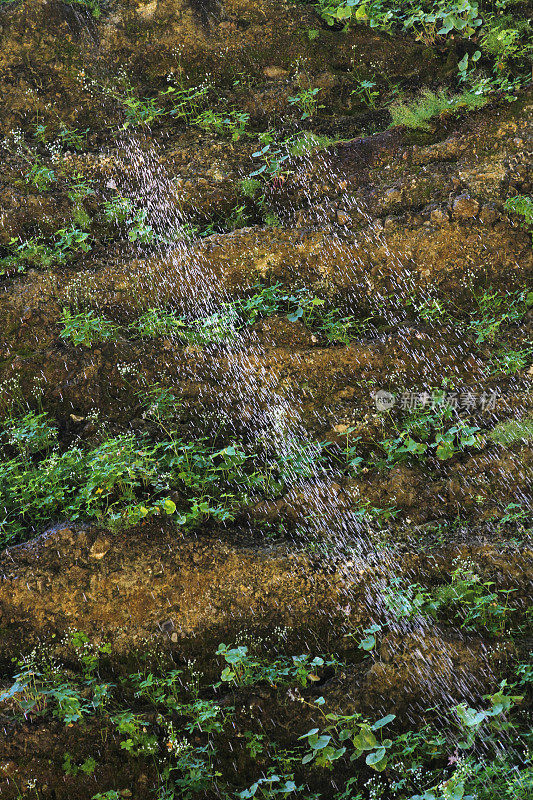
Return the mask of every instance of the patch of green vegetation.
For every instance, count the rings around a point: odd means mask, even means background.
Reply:
[[[311,654],[258,656],[256,646],[220,644],[215,655],[222,661],[220,679],[212,683],[191,666],[145,667],[104,681],[101,666],[111,647],[107,644],[93,644],[83,632],[73,631],[65,645],[73,652],[68,667],[41,647],[19,662],[13,684],[0,695],[9,724],[51,719],[72,729],[84,725],[85,735],[94,738],[96,752],[103,732],[114,731],[119,739],[123,759],[134,768],[148,758],[158,765],[150,775],[150,791],[157,800],[193,800],[196,796],[233,800],[292,798],[299,800],[441,800],[491,800],[495,797],[529,800],[533,779],[527,756],[528,725],[519,707],[533,678],[528,664],[517,665],[515,682],[504,681],[473,708],[465,703],[443,703],[432,709],[434,722],[423,722],[418,729],[391,712],[376,720],[352,711],[343,712],[344,701],[332,700],[313,686],[326,674],[344,669],[336,656],[315,656]],[[79,762],[65,752],[62,765],[72,779],[87,773],[99,782],[99,764],[92,758]],[[249,702],[260,690],[269,694],[269,725],[265,727],[263,706]],[[123,787],[109,788],[107,782],[92,800],[118,800]],[[511,732],[514,748],[505,747]]]
[[[474,335],[476,344],[497,341],[506,327],[520,323],[533,305],[533,292],[528,290],[504,291],[490,287],[479,290],[473,287],[470,301],[473,307],[466,313],[450,300],[445,300],[434,296],[408,297],[405,301],[406,307],[412,307],[421,319],[443,325],[452,325],[467,335]],[[502,343],[491,357],[490,372],[494,374],[500,372],[511,374],[524,368],[529,363],[530,349],[527,345],[519,350],[514,350]]]
[[[217,342],[222,343],[231,341],[239,331],[255,323],[261,318],[281,314],[294,323],[299,321],[331,342],[349,343],[364,327],[368,320],[358,320],[352,315],[344,316],[338,308],[328,308],[325,300],[303,289],[288,292],[277,282],[270,286],[255,284],[256,292],[250,297],[223,304],[219,311],[205,317],[190,320],[163,309],[149,309],[135,322],[123,330],[125,335],[146,337],[175,336],[190,344],[204,345]],[[109,341],[116,337],[119,328],[92,311],[73,314],[64,310],[62,320],[65,326],[61,335],[77,344],[89,345],[97,341]]]
[[[81,130],[77,128],[69,128],[62,122],[60,122],[59,129],[57,133],[57,138],[64,147],[80,152],[85,149],[87,136],[90,129],[88,128]]]
[[[384,440],[379,443],[380,448],[385,454],[385,459],[379,455],[374,459],[377,466],[389,468],[395,464],[425,457],[434,451],[436,458],[442,461],[448,459],[469,447],[479,446],[480,440],[478,435],[479,427],[470,425],[460,418],[451,405],[445,403],[445,396],[443,391],[441,403],[435,403],[435,407],[426,410],[422,408],[414,411],[405,418],[399,425],[395,425],[397,432],[396,436]]]
[[[524,440],[533,440],[533,417],[527,417],[521,420],[514,419],[502,422],[495,426],[488,434],[489,438],[498,443],[506,446]]]
[[[269,180],[282,177],[286,172],[284,165],[291,155],[284,146],[276,141],[276,137],[273,132],[267,131],[259,136],[260,145],[258,149],[252,153],[252,157],[258,159],[262,162],[258,168],[252,171],[248,177],[253,178],[260,176]]]
[[[474,292],[474,298],[477,308],[470,321],[469,327],[476,337],[476,343],[481,343],[487,340],[494,340],[503,325],[516,323],[523,319],[528,310],[533,304],[533,292],[525,290],[513,294],[500,292],[490,287],[488,289],[478,292]]]
[[[137,243],[141,245],[149,245],[155,240],[156,236],[154,229],[147,221],[148,213],[147,209],[138,208],[131,200],[121,195],[115,194],[110,200],[103,202],[103,212],[106,222],[110,223],[123,227],[127,230],[127,234],[129,241]]]
[[[356,96],[363,104],[372,109],[377,107],[377,102],[380,96],[380,92],[377,88],[377,82],[366,79],[358,79],[356,87],[351,93],[351,94]]]
[[[329,147],[336,141],[327,136],[314,133],[310,131],[302,131],[282,139],[270,130],[260,134],[258,149],[252,153],[252,157],[259,160],[259,166],[251,172],[248,177],[241,179],[240,183],[243,196],[253,201],[256,208],[265,224],[275,226],[281,224],[275,212],[271,210],[268,198],[272,197],[272,192],[280,188],[291,171],[288,164],[290,159],[305,157]]]
[[[456,33],[468,39],[482,24],[477,3],[473,3],[468,0],[449,0],[445,2],[425,2],[421,0],[410,2],[403,0],[317,0],[322,17],[331,25],[341,21],[344,25],[350,22],[367,24],[371,27],[391,33],[395,28],[415,34],[417,38],[429,44],[435,41],[438,37]]]
[[[49,191],[57,179],[53,169],[44,163],[39,152],[28,144],[20,131],[14,131],[10,140],[7,136],[3,143],[15,153],[18,157],[24,161],[27,166],[27,170],[24,178],[26,185],[34,187],[38,192],[43,193]]]
[[[229,135],[233,141],[239,140],[244,134],[249,118],[249,114],[236,110],[230,110],[225,113],[221,113],[209,108],[199,113],[192,121],[192,124],[206,131],[215,133],[219,135]]]
[[[533,198],[523,195],[519,195],[508,199],[504,202],[504,208],[508,211],[520,215],[523,219],[523,226],[529,228],[533,225]]]
[[[314,133],[310,131],[302,131],[301,133],[295,134],[284,140],[284,144],[288,149],[290,155],[294,157],[300,157],[307,156],[329,147],[340,140],[335,140],[326,135]]]
[[[12,238],[5,249],[7,253],[0,257],[0,275],[8,275],[25,272],[28,267],[47,268],[68,262],[78,254],[89,252],[92,246],[87,232],[73,225],[56,231],[55,236],[48,240],[42,236],[37,236],[24,240],[19,237]]]
[[[450,583],[429,589],[416,583],[406,584],[402,578],[394,577],[389,581],[383,593],[385,605],[390,613],[397,619],[425,616],[452,621],[468,631],[480,630],[493,636],[506,635],[515,628],[515,616],[518,608],[509,601],[514,589],[497,589],[492,581],[483,581],[476,572],[474,564],[464,560],[458,562],[451,576]]]
[[[69,340],[76,346],[81,345],[89,347],[94,344],[109,341],[116,340],[118,332],[118,327],[108,320],[99,316],[93,311],[83,312],[73,315],[69,309],[63,309],[61,320],[63,326],[60,334],[62,338]]]
[[[56,177],[54,171],[50,168],[41,163],[35,162],[31,167],[26,176],[28,184],[34,186],[38,192],[45,192],[49,190],[56,181]]]
[[[89,757],[80,763],[76,762],[69,752],[64,754],[62,767],[65,774],[74,776],[80,773],[87,775],[93,774],[97,765],[97,763],[93,757]]]
[[[533,356],[533,347],[525,347],[519,350],[515,350],[507,347],[501,346],[491,359],[490,374],[494,375],[501,374],[511,375],[522,371],[531,364]]]
[[[217,135],[230,138],[235,141],[245,135],[249,117],[248,113],[230,106],[225,99],[207,79],[197,85],[186,87],[181,76],[171,72],[167,77],[169,85],[152,97],[139,97],[137,91],[125,74],[121,74],[117,85],[97,84],[99,90],[119,103],[124,111],[125,118],[122,128],[149,126],[157,120],[167,119],[193,126]]]
[[[400,125],[414,129],[430,129],[429,121],[444,113],[453,114],[461,110],[472,110],[482,107],[488,102],[486,98],[471,91],[467,91],[450,96],[446,90],[440,90],[436,92],[426,88],[422,92],[419,98],[409,102],[398,100],[389,107],[393,126]]]
[[[533,534],[533,524],[531,521],[531,513],[529,508],[525,505],[517,503],[508,503],[499,517],[497,521],[497,530],[499,533],[506,532],[506,526],[510,525],[515,532],[519,534],[518,541],[521,535]]]
[[[57,426],[50,421],[46,413],[29,412],[19,419],[9,418],[3,423],[4,435],[6,443],[15,449],[19,455],[25,458],[39,452],[48,451],[57,443]]]
[[[84,206],[84,201],[90,196],[95,194],[92,181],[88,179],[80,172],[76,172],[68,177],[66,188],[67,192],[67,196],[73,204],[72,215],[72,219],[75,226],[84,230],[88,229],[91,223],[91,219]]]
[[[498,12],[485,14],[480,43],[483,52],[494,58],[494,71],[507,72],[514,60],[519,59],[531,58],[532,47],[531,40],[531,22],[528,18],[520,19],[516,13],[503,13],[508,5],[512,7],[513,2],[504,2],[500,0]]]
[[[318,104],[318,95],[321,89],[317,88],[308,88],[306,89],[302,89],[295,95],[288,98],[289,104],[297,106],[301,113],[301,120],[311,119],[316,113],[319,107]]]
[[[530,80],[533,47],[531,22],[525,6],[513,0],[498,0],[497,4],[467,0],[316,0],[315,4],[324,20],[331,25],[365,24],[372,28],[392,35],[398,32],[408,33],[427,45],[437,45],[445,39],[475,39],[480,49],[472,53],[467,50],[458,65],[458,81],[469,83],[477,94],[486,94],[492,91],[503,91],[508,100],[515,100],[515,91]]]
[[[95,518],[109,525],[132,525],[152,515],[171,516],[177,525],[191,527],[209,519],[222,523],[233,519],[235,510],[249,502],[250,496],[276,496],[283,488],[283,458],[278,465],[259,458],[238,441],[219,449],[202,438],[194,442],[184,442],[176,433],[175,419],[181,405],[171,390],[155,388],[141,398],[145,408],[144,417],[152,422],[158,432],[156,439],[128,434],[106,439],[98,446],[61,448],[56,439],[57,425],[44,413],[29,412],[20,419],[11,417],[1,424],[0,442],[4,447],[4,460],[0,462],[0,546],[28,537],[35,528],[52,522],[63,515],[71,519]]]
[[[172,74],[168,76],[169,86],[160,92],[160,97],[167,98],[170,103],[169,115],[177,119],[185,122],[189,125],[193,124],[193,120],[199,115],[208,102],[209,94],[211,90],[211,84],[206,80],[196,86],[186,87]]]

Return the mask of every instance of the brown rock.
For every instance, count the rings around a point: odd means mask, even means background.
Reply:
[[[287,78],[289,74],[288,70],[281,67],[275,66],[268,66],[263,69],[263,73],[265,77],[271,80],[281,80]]]
[[[111,547],[111,540],[105,537],[98,537],[92,546],[89,551],[89,555],[93,558],[99,560],[105,557],[105,556]]]
[[[471,198],[466,194],[455,199],[453,203],[453,216],[460,219],[467,219],[475,217],[478,214],[480,206],[477,200]]]
[[[480,218],[484,224],[491,225],[495,223],[499,216],[499,215],[495,207],[491,204],[486,204],[481,207]]]
[[[340,209],[336,211],[336,217],[338,224],[346,226],[351,225],[352,221],[351,217],[348,213]]]
[[[435,225],[443,225],[449,222],[450,218],[449,214],[447,210],[440,207],[433,210],[430,215],[431,222]]]

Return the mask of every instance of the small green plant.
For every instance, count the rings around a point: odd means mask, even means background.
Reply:
[[[76,346],[81,345],[89,347],[96,343],[116,340],[118,330],[117,326],[106,319],[97,315],[94,311],[81,312],[73,315],[69,309],[63,309],[61,320],[63,327],[59,335],[64,339],[70,340]]]
[[[304,131],[289,137],[285,140],[284,144],[288,149],[289,154],[294,157],[303,157],[327,148],[331,146],[334,142],[329,136],[308,131]]]
[[[103,209],[104,217],[106,221],[126,228],[129,241],[144,245],[151,244],[156,237],[153,227],[147,223],[148,210],[137,208],[131,200],[120,195],[115,195],[109,200],[103,203]]]
[[[240,180],[240,185],[242,193],[245,197],[254,198],[260,190],[262,186],[262,184],[260,180],[253,178],[248,177]]]
[[[409,618],[419,615],[426,616],[434,616],[438,610],[440,605],[430,591],[416,583],[407,584],[398,576],[393,576],[383,591],[383,597],[386,608],[396,619]]]
[[[69,179],[67,185],[67,195],[69,199],[73,204],[72,219],[75,227],[85,230],[90,226],[91,220],[83,204],[85,199],[90,196],[95,194],[92,184],[93,182],[85,177],[82,173],[76,172]]]
[[[377,635],[382,631],[382,626],[378,624],[374,624],[362,630],[363,638],[359,641],[358,648],[370,654],[376,647],[377,643]]]
[[[513,610],[509,603],[509,596],[515,590],[495,590],[493,581],[482,581],[469,564],[460,564],[452,573],[450,584],[441,587],[433,592],[433,597],[438,605],[432,612],[440,606],[450,608],[461,622],[461,627],[471,631],[481,627],[487,629],[491,634],[496,635],[503,633]]]
[[[27,179],[28,183],[36,188],[40,192],[45,192],[49,190],[56,181],[56,177],[54,171],[50,168],[36,161],[31,167],[27,175]]]
[[[70,753],[64,753],[63,762],[63,770],[65,774],[75,776],[80,772],[86,775],[90,775],[94,773],[97,763],[93,757],[89,757],[80,764],[76,763]]]
[[[444,303],[436,298],[427,297],[422,299],[420,302],[412,302],[408,298],[409,305],[413,305],[415,309],[422,319],[431,321],[435,320],[441,322],[446,320],[448,316],[448,311]]]
[[[182,333],[187,327],[186,323],[182,317],[178,317],[171,312],[160,309],[149,309],[131,326],[132,330],[144,337],[152,337],[169,336]]]
[[[358,80],[356,88],[350,93],[354,95],[369,108],[376,108],[378,98],[379,100],[380,92],[376,87],[377,85],[375,81],[365,80]]]
[[[149,726],[145,718],[128,711],[124,711],[114,716],[112,720],[115,724],[119,734],[124,737],[120,747],[133,757],[148,756],[155,754],[158,750],[158,741],[156,735],[148,731]]]
[[[384,727],[395,719],[395,715],[390,714],[372,724],[362,718],[361,714],[343,715],[330,713],[324,715],[325,719],[329,724],[321,732],[319,728],[313,728],[298,739],[306,741],[309,749],[302,759],[302,764],[313,763],[317,766],[331,768],[334,762],[343,757],[347,750],[347,745],[351,744],[353,749],[350,756],[350,761],[355,761],[365,754],[365,763],[375,771],[380,772],[386,768],[388,760],[387,751],[393,744],[392,740],[381,736],[381,732]],[[320,707],[324,702],[324,698],[320,698],[314,702]]]
[[[280,776],[275,773],[270,776],[256,780],[249,788],[238,793],[237,797],[241,800],[250,800],[250,798],[264,798],[264,800],[271,800],[274,798],[288,798],[295,792],[301,792],[305,787],[299,786],[292,780],[292,776]]]
[[[135,213],[132,201],[118,194],[113,196],[110,200],[104,202],[102,206],[105,220],[108,222],[116,224],[122,224],[127,222]]]
[[[529,521],[530,515],[529,509],[523,505],[516,503],[509,503],[502,512],[504,512],[498,521],[498,527],[500,531],[503,526],[510,523],[514,526],[518,525],[521,529],[523,527],[523,523],[527,523]],[[532,432],[532,439],[533,437],[533,430]]]
[[[56,253],[60,261],[66,261],[71,254],[80,253],[88,253],[92,248],[90,241],[90,235],[85,231],[73,226],[69,228],[59,229],[56,233],[56,238],[54,242]]]
[[[35,237],[25,240],[13,237],[6,248],[7,254],[0,258],[0,275],[10,275],[24,272],[28,266],[40,267],[45,268],[51,266],[54,262],[59,260],[57,251],[45,243],[42,237]]]
[[[231,110],[225,113],[220,113],[208,108],[199,113],[196,117],[192,119],[192,123],[204,130],[208,131],[212,131],[220,135],[229,135],[233,141],[239,140],[244,134],[249,118],[249,114],[241,111]]]
[[[187,124],[193,124],[193,120],[198,118],[203,107],[207,102],[211,86],[207,80],[200,84],[192,87],[185,87],[180,84],[175,82],[174,76],[170,75],[168,79],[170,84],[165,90],[161,91],[159,96],[169,100],[171,106],[169,112],[170,116],[183,121]]]
[[[80,130],[76,128],[72,129],[69,128],[61,121],[57,136],[64,147],[71,148],[79,152],[83,150],[86,144],[86,139],[90,129],[88,128]],[[69,0],[73,3],[77,2],[81,2],[84,0]],[[89,2],[96,4],[97,0],[89,0]]]
[[[493,375],[503,374],[510,375],[520,372],[527,368],[531,363],[533,355],[533,347],[526,347],[520,350],[515,350],[501,346],[496,354],[492,356],[490,368],[490,374]]]
[[[122,127],[125,130],[132,127],[147,126],[164,115],[165,110],[158,106],[155,98],[138,99],[130,88],[126,95],[121,98],[122,105],[125,113],[125,120]]]
[[[474,83],[475,66],[481,56],[481,50],[476,50],[473,54],[465,53],[465,54],[458,64],[459,82],[463,83],[467,82]],[[477,92],[473,93],[477,95]]]
[[[309,88],[307,89],[302,89],[295,95],[288,98],[289,103],[298,107],[301,112],[301,120],[311,119],[316,113],[319,107],[318,104],[318,95],[321,89],[317,88]]]
[[[507,683],[504,679],[500,685],[499,691],[491,695],[487,695],[483,698],[490,701],[490,708],[478,710],[469,707],[464,704],[459,704],[455,708],[460,727],[465,736],[464,740],[458,743],[458,747],[462,749],[468,749],[472,747],[477,739],[483,734],[483,728],[488,727],[490,736],[493,730],[504,730],[513,727],[505,718],[506,713],[510,711],[515,704],[524,700],[522,695],[509,695],[504,693]]]
[[[67,197],[75,204],[80,204],[88,197],[95,194],[92,180],[87,178],[80,172],[75,172],[69,176],[67,187]]]
[[[19,132],[14,132],[12,145],[17,156],[24,161],[28,168],[25,174],[25,183],[33,187],[39,192],[48,192],[57,179],[55,174],[52,168],[43,163],[42,158],[37,149],[32,147],[27,143]],[[41,139],[43,138],[45,129],[41,127]],[[8,147],[9,145],[7,138],[4,142]]]
[[[57,231],[54,238],[48,243],[43,236],[38,236],[25,240],[18,238],[12,238],[7,247],[7,254],[0,258],[0,275],[6,275],[24,272],[28,266],[45,268],[66,263],[79,254],[89,252],[92,248],[90,235],[85,231],[73,225],[69,228],[64,228]]]
[[[283,166],[288,159],[290,154],[276,142],[273,134],[268,131],[260,136],[260,148],[252,153],[252,158],[260,159],[263,163],[256,169],[250,173],[249,178],[253,178],[262,175],[270,180],[282,177],[287,174],[287,170]]]
[[[130,220],[128,220],[128,239],[132,242],[136,242],[142,245],[150,245],[154,240],[156,235],[152,226],[147,223],[148,211],[147,209],[138,209]]]
[[[526,19],[517,19],[516,14],[505,14],[499,13],[485,15],[483,30],[480,45],[484,53],[488,54],[494,58],[493,72],[499,73],[508,71],[511,63],[517,60],[527,60],[531,55],[531,34],[530,21]]]
[[[294,656],[290,659],[267,660],[254,657],[250,654],[247,646],[230,647],[222,643],[218,647],[216,654],[222,656],[227,665],[221,674],[220,679],[222,683],[234,683],[240,686],[250,685],[263,681],[267,682],[272,686],[297,684],[303,687],[317,680],[316,671],[325,666],[338,665],[335,659],[326,660],[321,657],[313,657],[306,655]]]
[[[248,214],[246,209],[246,205],[243,204],[234,206],[227,218],[225,226],[227,230],[236,230],[245,227],[249,220]]]

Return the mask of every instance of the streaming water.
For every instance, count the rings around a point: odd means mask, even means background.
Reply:
[[[390,576],[405,574],[404,553],[395,546],[393,535],[386,544],[372,532],[372,524],[345,499],[341,473],[321,464],[320,447],[309,432],[309,420],[305,418],[298,389],[286,383],[282,389],[275,363],[276,357],[253,331],[229,330],[225,344],[207,344],[187,362],[188,377],[201,383],[207,394],[215,385],[219,408],[214,427],[222,423],[237,434],[244,431],[252,451],[262,452],[266,464],[284,464],[285,502],[298,519],[298,543],[317,546],[323,570],[329,562],[342,578],[343,589],[339,609],[349,609],[366,606],[366,618],[385,620],[391,638],[418,643],[419,652],[434,647],[431,626],[422,616],[402,620],[387,603]],[[160,244],[191,221],[180,210],[180,197],[172,176],[163,168],[156,145],[133,135],[120,139],[113,187],[149,213],[147,219],[159,236],[150,256],[166,264],[165,275],[171,275],[180,310],[193,319],[218,312],[235,297],[223,284],[209,256],[208,244],[189,237],[177,243]],[[404,301],[412,286],[409,265],[390,249],[380,227],[361,203],[347,196],[345,205],[367,223],[358,234],[332,223],[325,211],[316,213],[312,223],[316,231],[327,231],[320,254],[321,267],[342,272],[342,284],[356,287],[345,295],[346,307],[357,313],[362,304],[376,310],[394,330],[394,336],[401,336],[405,313]],[[415,668],[423,674],[411,676],[414,682],[434,681],[411,712],[415,718],[431,696],[447,697],[449,706],[459,694],[465,700],[474,699],[481,678],[462,670],[458,685],[450,682],[453,660],[443,652],[429,667],[423,656]],[[372,262],[374,252],[383,251],[390,266],[391,290],[384,299],[368,280],[366,292],[360,287],[361,264]],[[304,185],[313,166],[312,159],[321,159],[320,170],[328,174],[330,182],[339,183],[349,176],[334,173],[328,154],[316,154],[310,159],[299,160],[297,179]],[[183,378],[183,343],[176,337],[168,354],[168,374],[173,375],[178,387]],[[309,354],[302,351],[291,354],[291,368],[303,374]],[[297,209],[285,209],[284,225],[297,234],[294,219]],[[148,287],[155,298],[161,290],[161,302],[165,305],[169,287],[155,284]],[[301,451],[306,452],[306,468],[302,471],[294,466]],[[347,239],[352,245],[345,260],[339,256]],[[308,202],[312,209],[313,186],[308,181]],[[354,241],[361,262],[351,261]],[[317,421],[323,427],[328,413],[326,409]],[[229,235],[247,237],[247,230]],[[249,259],[253,270],[253,251]],[[361,596],[362,580],[366,588]]]
[[[213,431],[221,427],[245,438],[251,451],[262,454],[263,463],[274,470],[282,463],[286,506],[297,519],[297,545],[315,549],[320,567],[341,577],[342,590],[337,613],[346,616],[346,633],[351,633],[349,618],[354,606],[364,608],[368,626],[375,620],[386,621],[390,650],[401,656],[404,641],[420,656],[408,662],[406,684],[426,686],[408,713],[415,719],[435,696],[444,709],[460,699],[472,702],[492,667],[484,654],[481,660],[485,666],[475,675],[464,668],[454,676],[454,659],[440,643],[432,622],[420,615],[401,618],[388,603],[391,576],[402,575],[408,581],[405,552],[417,550],[417,542],[395,543],[394,528],[381,536],[343,489],[343,470],[324,466],[313,429],[331,427],[331,409],[306,411],[296,379],[283,380],[276,363],[279,354],[252,329],[242,331],[228,324],[226,341],[184,350],[182,339],[170,336],[171,348],[165,351],[166,371],[178,391],[185,379],[201,386],[198,407],[212,408],[216,396],[216,417],[212,418]],[[305,234],[311,230],[321,235],[316,271],[343,286],[343,302],[347,313],[377,315],[383,322],[382,331],[370,334],[372,342],[384,343],[394,339],[403,345],[402,358],[421,361],[419,351],[410,350],[410,323],[405,313],[406,299],[411,296],[417,267],[390,245],[382,224],[349,186],[352,175],[338,167],[330,152],[316,152],[287,164],[291,184],[299,189],[298,207],[279,206],[283,229],[297,237],[304,232],[297,220],[303,204],[307,213]],[[143,247],[136,264],[131,263],[132,293],[140,281],[153,299],[152,306],[174,307],[193,321],[219,312],[240,293],[223,280],[224,265],[218,266],[210,248],[238,241],[249,242],[248,260],[252,271],[256,257],[254,231],[244,230],[199,241],[187,233],[175,241],[175,231],[188,231],[195,215],[183,213],[178,185],[161,157],[162,142],[143,134],[122,132],[108,152],[116,167],[108,184],[110,197],[117,191],[146,212],[146,221],[157,234],[150,251]],[[470,356],[468,345],[457,339],[447,350],[444,364],[438,344],[427,350],[428,383],[437,383],[440,373],[462,375],[461,363]],[[343,210],[362,223],[357,231],[332,220],[331,210],[316,203],[318,173],[331,185],[347,186],[342,202]],[[304,349],[282,354],[290,375],[302,375],[315,352]],[[388,288],[386,292],[373,281],[373,266],[388,273]],[[376,412],[371,392],[382,387],[371,386],[368,393],[368,412]],[[298,466],[300,454],[305,453],[305,469]],[[158,262],[165,266],[162,274],[152,266]],[[453,635],[465,641],[463,633],[457,629]]]

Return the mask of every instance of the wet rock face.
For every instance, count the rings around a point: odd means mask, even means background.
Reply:
[[[354,88],[365,81],[416,88],[455,82],[457,41],[438,48],[355,25],[348,31],[328,30],[311,7],[274,0],[114,0],[96,20],[82,7],[52,0],[0,4],[0,78],[2,149],[0,195],[0,456],[25,461],[28,473],[48,457],[75,447],[84,453],[126,433],[141,447],[208,441],[213,472],[223,472],[221,449],[238,441],[250,456],[236,489],[239,501],[224,524],[206,516],[185,534],[171,515],[205,494],[195,477],[169,492],[168,507],[132,528],[78,524],[60,514],[42,524],[16,508],[34,539],[0,553],[0,689],[11,684],[12,662],[34,650],[77,664],[69,637],[75,629],[106,648],[105,670],[120,676],[136,662],[181,664],[193,659],[215,681],[220,675],[217,644],[244,642],[269,654],[334,653],[344,665],[321,672],[315,694],[340,713],[398,714],[403,729],[460,702],[479,704],[527,656],[526,603],[533,581],[526,535],[531,522],[533,460],[530,429],[532,313],[530,295],[533,261],[530,232],[503,206],[508,197],[532,194],[533,94],[527,87],[512,104],[498,99],[479,112],[432,120],[429,132],[388,129],[390,111],[361,100]],[[145,759],[128,768],[117,729],[67,728],[55,717],[15,720],[11,696],[0,710],[0,795],[12,800],[38,780],[43,800],[88,800],[102,787],[125,785],[120,796],[146,800],[158,778]],[[313,727],[312,713],[297,692],[278,696],[266,680],[248,693],[242,688],[222,700],[279,717],[286,733],[293,722]],[[58,429],[58,449],[19,449],[3,423],[29,409],[48,412]],[[205,111],[229,116],[234,127],[179,117],[171,96],[205,84],[210,94]],[[77,344],[64,331],[65,310],[112,326],[113,335]],[[79,763],[93,752],[93,733],[102,743],[98,779],[68,775],[54,753],[74,750]],[[172,427],[155,423],[145,398],[154,387],[174,394]],[[135,482],[130,502],[163,503],[166,474]],[[140,333],[139,320],[149,311],[175,316],[176,329]],[[454,400],[454,414],[443,422],[432,394],[441,388]],[[50,185],[40,185],[35,169],[53,173]],[[109,498],[112,512],[118,507],[119,481]],[[316,89],[316,109],[301,104]],[[236,112],[247,118],[243,131],[234,123]],[[447,595],[437,611],[428,601]]]
[[[167,525],[151,523],[121,533],[88,526],[57,526],[30,543],[7,549],[0,558],[0,623],[3,633],[0,656],[7,661],[16,643],[25,652],[39,640],[55,647],[72,628],[82,630],[94,641],[112,641],[114,657],[122,659],[148,642],[178,652],[195,638],[205,641],[246,628],[265,634],[277,626],[291,636],[304,632],[322,644],[333,636],[338,647],[345,631],[366,623],[374,608],[373,582],[387,574],[386,560],[370,569],[363,559],[348,560],[336,557],[321,564],[307,553],[278,543],[270,545],[229,541],[201,532],[194,536],[179,536]],[[452,687],[455,661],[468,667],[468,660],[482,658],[479,638],[452,637],[446,648],[438,647],[438,636],[423,628],[408,635],[392,633],[384,639],[372,660],[362,691],[379,696],[381,681],[386,679],[403,687],[402,669],[409,673],[415,693],[423,690],[423,674],[428,661],[436,659],[433,671]],[[436,551],[432,556],[409,555],[396,564],[397,575],[415,573],[434,580],[458,561],[477,563],[485,575],[495,577],[501,587],[511,586],[524,598],[532,581],[532,554],[526,551],[503,559],[496,549],[486,546],[467,548],[457,546]],[[419,677],[409,665],[409,658],[421,668]]]
[[[449,71],[436,52],[418,43],[401,43],[365,30],[350,31],[341,43],[325,30],[318,41],[311,41],[306,32],[322,26],[315,12],[303,5],[281,4],[273,0],[216,0],[207,3],[202,0],[151,0],[142,4],[132,0],[114,1],[97,21],[86,10],[54,0],[29,0],[0,10],[0,84],[5,105],[2,123],[6,130],[29,121],[38,112],[41,120],[55,122],[57,113],[68,123],[101,127],[117,116],[107,91],[121,67],[145,90],[164,86],[169,73],[186,70],[189,78],[204,80],[207,73],[230,87],[239,73],[265,83],[247,110],[263,118],[267,109],[282,108],[271,85],[298,71],[298,64],[310,64],[314,84],[319,85],[324,99],[335,105],[339,92],[339,79],[331,71],[331,47],[336,49],[335,69],[348,88],[345,73],[350,67],[367,73],[370,55],[374,72],[394,76],[415,74],[424,63],[429,74],[440,74],[444,80]],[[309,70],[305,70],[301,80],[309,80]],[[283,91],[284,105],[289,92]]]
[[[478,393],[496,391],[501,395],[495,415],[481,414],[474,421],[485,428],[528,404],[528,375],[491,377],[498,348],[489,341],[481,347],[460,327],[461,315],[476,313],[476,297],[484,291],[514,292],[529,284],[533,261],[529,237],[503,213],[502,200],[511,185],[527,191],[532,137],[530,96],[526,93],[515,106],[482,112],[433,145],[410,145],[398,131],[334,146],[301,164],[299,160],[283,182],[265,185],[265,195],[283,224],[275,227],[247,226],[151,254],[121,241],[108,245],[112,232],[104,225],[98,201],[110,196],[109,184],[142,194],[143,178],[153,169],[165,188],[147,196],[155,214],[197,213],[200,219],[211,206],[219,210],[240,201],[238,177],[242,161],[252,169],[251,149],[247,143],[220,141],[199,133],[176,133],[171,144],[158,152],[154,137],[143,137],[134,149],[133,169],[122,144],[115,156],[67,155],[68,170],[87,170],[101,193],[90,197],[97,248],[71,264],[32,270],[4,282],[0,318],[0,398],[9,403],[12,381],[17,381],[25,398],[39,394],[42,406],[62,420],[70,435],[90,439],[97,429],[85,418],[96,410],[120,430],[135,428],[142,413],[137,392],[156,381],[173,388],[186,406],[187,431],[197,433],[203,419],[221,413],[238,430],[252,435],[257,418],[282,398],[314,435],[327,438],[336,425],[357,426],[367,451],[386,434],[376,427],[374,391],[384,386],[397,394],[439,386],[444,378]],[[374,327],[364,330],[346,346],[331,345],[324,336],[283,313],[261,320],[244,332],[238,348],[189,346],[171,337],[135,341],[124,327],[116,340],[91,347],[74,347],[60,336],[62,309],[73,304],[127,325],[149,308],[170,308],[177,314],[202,315],[204,306],[250,297],[258,281],[309,289],[358,319],[372,318]],[[510,460],[493,447],[426,478],[425,468],[396,466],[388,476],[364,476],[346,487],[348,509],[366,499],[379,509],[392,503],[404,517],[421,524],[453,513],[459,507],[473,517],[482,501],[481,519],[488,520],[500,508],[530,495],[530,450],[517,447]],[[11,155],[2,219],[3,241],[35,234],[49,235],[72,209],[63,187],[41,196],[21,185],[24,163]],[[413,317],[411,309],[431,296],[439,297],[439,316]],[[508,332],[515,350],[528,345],[528,316]],[[243,373],[250,387],[242,389]]]
[[[463,631],[419,616],[392,624],[369,654],[357,649],[358,633],[375,620],[380,596],[375,587],[391,570],[387,558],[370,565],[359,559],[317,560],[288,548],[225,541],[200,532],[194,537],[177,537],[174,531],[152,525],[122,534],[108,530],[73,525],[53,529],[34,542],[6,551],[0,560],[0,625],[1,630],[0,665],[14,653],[42,652],[53,664],[77,662],[70,638],[74,630],[84,630],[93,646],[109,646],[100,679],[116,682],[142,664],[157,672],[163,661],[180,666],[194,658],[195,668],[217,679],[221,667],[214,654],[219,641],[260,642],[263,650],[282,645],[290,652],[334,652],[346,663],[333,678],[326,671],[316,689],[276,692],[271,684],[222,690],[218,703],[241,707],[248,726],[251,709],[259,712],[265,730],[277,720],[292,739],[313,724],[313,697],[319,694],[332,712],[375,718],[396,713],[406,727],[418,723],[436,703],[449,709],[461,701],[477,705],[481,695],[492,690],[502,672],[516,657],[520,643]],[[69,753],[76,764],[97,753],[98,786],[123,786],[140,800],[157,779],[149,760],[137,760],[126,769],[120,735],[113,723],[90,719],[85,724],[65,726],[61,719],[42,719],[34,712],[21,722],[11,720],[16,701],[10,698],[0,706],[4,721],[0,734],[3,760],[0,780],[3,796],[15,798],[14,781],[30,786],[37,779],[50,798],[90,800],[94,793],[94,782],[81,775],[66,778],[57,754]],[[477,565],[501,587],[509,586],[525,599],[531,585],[531,552],[503,557],[494,547],[446,548],[429,555],[409,554],[395,565],[395,576],[432,582],[458,562]]]
[[[309,560],[304,554],[291,553],[287,548],[234,545],[209,537],[186,538],[157,527],[123,535],[91,528],[61,527],[46,534],[37,541],[5,552],[0,568],[0,625],[3,631],[2,657],[7,658],[17,638],[28,646],[37,638],[49,641],[52,634],[62,636],[72,624],[92,637],[112,639],[115,652],[126,654],[154,638],[164,647],[172,647],[191,636],[209,636],[208,631],[233,627],[237,630],[258,620],[265,631],[275,625],[291,627],[301,624],[320,627],[317,609],[324,620],[339,613],[342,588],[334,576],[312,571]]]

